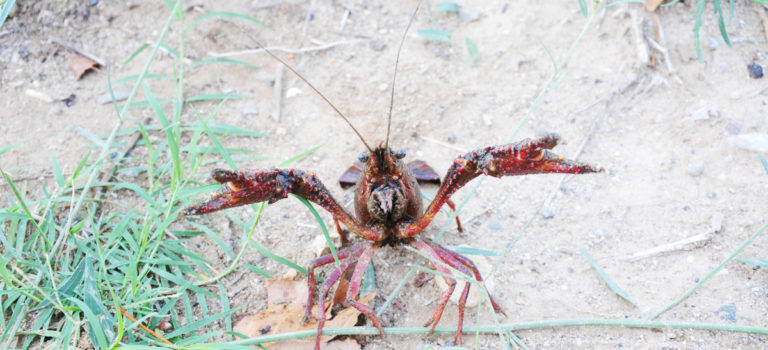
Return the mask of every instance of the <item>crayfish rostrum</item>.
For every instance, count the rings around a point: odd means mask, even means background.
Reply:
[[[350,168],[341,179],[342,185],[355,183],[354,203],[356,216],[352,215],[339,204],[315,174],[295,169],[277,169],[234,171],[219,169],[213,170],[211,178],[225,186],[207,200],[183,209],[184,214],[197,215],[242,205],[267,201],[272,203],[293,194],[321,206],[333,216],[344,243],[348,243],[338,223],[366,241],[344,246],[337,253],[341,268],[334,268],[321,285],[318,297],[317,333],[315,348],[319,349],[322,330],[325,322],[325,300],[330,290],[348,270],[352,268],[345,303],[363,313],[383,335],[381,322],[370,307],[357,301],[363,275],[375,251],[385,245],[409,245],[431,258],[435,269],[441,272],[449,287],[440,295],[434,314],[427,324],[434,330],[457,283],[443,263],[479,281],[483,279],[471,260],[419,235],[431,222],[444,204],[452,205],[449,199],[456,191],[473,179],[483,174],[494,177],[546,173],[565,173],[578,174],[599,172],[603,170],[587,164],[566,160],[550,151],[560,139],[556,134],[550,134],[534,140],[525,140],[512,144],[481,148],[457,157],[444,177],[433,201],[423,209],[418,180],[440,181],[431,169],[422,162],[417,161],[405,164],[405,151],[393,151],[389,146],[389,127],[386,140],[372,149],[352,126],[368,150],[359,157],[360,163]],[[304,318],[305,322],[310,318],[316,290],[315,269],[335,262],[331,254],[315,259],[308,268],[309,293]],[[463,287],[458,304],[458,325],[454,341],[462,344],[462,329],[465,307],[471,284],[467,282]],[[351,126],[349,120],[306,80],[265,48],[267,53],[285,65],[318,93]],[[489,296],[491,305],[496,312],[503,313],[501,307]]]

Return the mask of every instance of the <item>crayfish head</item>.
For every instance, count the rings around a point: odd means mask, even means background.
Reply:
[[[400,221],[408,213],[416,215],[414,210],[408,206],[415,206],[413,200],[420,200],[420,196],[413,199],[415,190],[415,180],[410,179],[410,174],[402,160],[405,156],[405,151],[394,151],[381,145],[372,151],[374,152],[361,154],[360,161],[364,163],[363,172],[358,187],[358,195],[356,206],[363,205],[364,216],[381,223],[388,224]]]

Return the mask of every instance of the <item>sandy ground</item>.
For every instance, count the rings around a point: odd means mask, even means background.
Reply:
[[[467,230],[460,235],[452,225],[440,243],[500,251],[515,244],[492,277],[494,296],[509,314],[503,323],[568,318],[639,318],[640,312],[608,288],[581,253],[586,250],[646,312],[663,307],[690,288],[764,224],[768,177],[756,154],[734,146],[730,139],[746,133],[768,133],[767,79],[750,79],[746,65],[754,60],[766,67],[768,45],[752,2],[736,1],[734,20],[727,25],[734,47],[723,45],[710,6],[701,31],[704,63],[692,59],[694,8],[681,4],[657,11],[674,73],[658,52],[652,65],[637,49],[649,45],[643,34],[656,39],[654,15],[638,5],[612,7],[599,14],[571,56],[561,83],[542,100],[515,140],[555,131],[567,142],[555,151],[572,158],[588,138],[578,158],[606,168],[605,174],[569,177],[544,175],[485,180],[460,213]],[[455,15],[420,12],[404,44],[395,93],[391,145],[407,151],[408,159],[425,159],[442,175],[460,151],[508,142],[554,69],[547,48],[556,60],[563,60],[585,22],[575,1],[511,2],[482,0],[466,5],[481,15],[469,22]],[[0,165],[18,181],[27,180],[30,195],[39,195],[40,182],[51,183],[52,154],[68,174],[93,146],[74,126],[107,135],[117,119],[112,106],[97,103],[106,90],[106,74],[93,72],[76,82],[68,68],[67,51],[51,41],[54,37],[68,41],[108,62],[117,78],[140,72],[147,51],[125,67],[119,66],[138,46],[156,38],[169,11],[163,2],[140,3],[134,8],[122,2],[29,2],[0,29],[0,148],[23,141],[18,148],[0,156]],[[187,33],[185,56],[194,61],[255,47],[252,37],[272,46],[299,50],[337,42],[335,47],[293,55],[278,51],[347,115],[371,145],[383,140],[396,50],[413,8],[413,1],[369,2],[353,1],[326,3],[293,1],[265,4],[242,1],[187,4],[186,21],[214,11],[242,12],[268,23],[267,29],[239,20],[207,21]],[[241,93],[253,97],[225,102],[214,120],[273,135],[269,138],[223,138],[226,147],[256,149],[268,160],[243,163],[242,168],[267,168],[322,143],[317,152],[295,163],[296,168],[314,171],[349,209],[353,192],[340,189],[335,181],[364,148],[354,134],[315,93],[289,72],[285,72],[281,116],[275,116],[273,83],[278,63],[261,53],[233,57],[259,65],[259,69],[228,65],[208,65],[186,73],[186,96],[208,93]],[[735,260],[682,303],[658,317],[663,320],[768,326],[768,273]],[[768,338],[746,334],[704,331],[573,327],[516,332],[530,348],[767,348]],[[322,233],[308,211],[296,200],[287,200],[268,207],[257,230],[257,240],[277,253],[306,266],[315,256],[311,243]],[[440,289],[431,282],[417,289],[411,281],[382,319],[386,326],[421,326],[431,314]],[[249,312],[264,309],[265,281],[243,268],[224,280],[233,295],[232,303]],[[417,257],[406,250],[380,249],[374,258],[381,295],[390,293]],[[413,348],[428,344],[451,345],[452,335],[391,337],[388,344],[377,337],[360,338],[366,349]],[[713,218],[723,225],[711,238],[689,249],[628,261],[630,255],[710,231]],[[426,40],[415,34],[417,30],[441,27],[452,31],[452,45]],[[248,251],[246,259],[279,276],[289,275],[288,269]],[[198,252],[210,259],[229,263],[213,242],[200,237]],[[24,93],[31,88],[55,98],[76,94],[75,103],[45,102]],[[766,237],[759,238],[740,255],[766,259]],[[151,72],[170,74],[174,60],[162,52]],[[239,241],[222,214],[212,216],[224,238]],[[131,110],[126,128],[152,116],[148,109]],[[500,348],[497,335],[479,337],[479,348]],[[472,65],[464,40],[469,37],[478,47],[479,60]],[[467,314],[466,324],[492,324],[487,312],[478,321],[473,310]],[[455,326],[458,312],[450,306],[440,325]],[[424,235],[431,238],[448,217],[441,214]],[[173,91],[152,80],[154,91],[168,99]],[[245,220],[255,214],[248,208],[237,208],[236,214]],[[216,106],[197,102],[199,112],[205,116]],[[180,31],[172,30],[166,43],[174,47]],[[455,194],[457,204],[469,195],[468,187]],[[522,227],[532,215],[536,218],[515,242]],[[552,193],[543,214],[535,208]],[[192,122],[195,114],[188,110],[183,117]]]

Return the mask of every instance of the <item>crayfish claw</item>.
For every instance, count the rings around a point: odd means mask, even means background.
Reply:
[[[238,180],[241,176],[237,172],[225,169],[217,168],[211,171],[210,178],[211,178],[218,183],[222,184]]]

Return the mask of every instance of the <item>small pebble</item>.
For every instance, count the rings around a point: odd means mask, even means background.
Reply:
[[[731,122],[726,125],[725,130],[730,134],[739,134],[741,130],[741,124]]]
[[[447,137],[447,141],[451,144],[455,144],[456,140],[456,135],[453,133],[452,133]]]
[[[684,211],[688,211],[692,208],[690,206],[686,205],[682,208]]]
[[[245,106],[243,110],[243,117],[247,117],[250,115],[258,116],[259,114],[259,110],[257,107],[251,106]]]
[[[476,20],[480,18],[482,14],[483,13],[478,10],[470,7],[469,7],[464,6],[460,7],[458,12],[458,16],[462,21],[467,22],[471,22]]]
[[[706,194],[707,198],[714,199],[715,199],[717,195],[716,194],[715,192],[707,192]]]
[[[486,126],[492,126],[493,124],[493,120],[492,116],[488,115],[489,114],[484,114],[482,117],[483,121]]]
[[[696,177],[700,176],[703,172],[706,165],[702,162],[696,162],[694,163],[693,163],[688,166],[687,173],[691,176]]]
[[[27,89],[24,93],[28,96],[48,103],[53,102],[53,98],[50,96],[40,91],[32,89]]]
[[[301,89],[297,88],[294,87],[287,90],[285,94],[286,98],[291,98],[297,96],[302,93]]]
[[[131,92],[131,90],[113,90],[114,96],[116,101],[120,101],[124,100],[128,98]],[[98,102],[100,104],[104,104],[111,103],[112,101],[112,94],[108,92],[99,97]]]
[[[736,307],[735,303],[730,303],[728,304],[723,306],[713,313],[717,316],[721,318],[719,319],[726,320],[732,322],[736,322]]]
[[[749,76],[754,79],[758,79],[763,77],[763,67],[758,64],[753,62],[753,63],[748,64],[747,67],[749,72]]]
[[[555,216],[551,209],[547,208],[543,208],[541,211],[541,215],[546,219],[549,219]]]
[[[443,104],[439,104],[435,111],[435,112],[438,117],[442,117],[443,114],[445,110],[445,106]]]
[[[76,96],[75,94],[70,94],[70,95],[63,99],[62,100],[65,104],[68,108],[69,107],[73,106],[75,102]]]
[[[385,49],[386,48],[386,44],[383,40],[376,38],[378,39],[374,39],[369,42],[370,47],[375,51],[381,51]]]
[[[490,221],[489,224],[489,228],[493,230],[500,230],[501,228],[501,226],[499,222],[495,221]]]
[[[451,56],[450,52],[440,47],[436,47],[434,51],[435,56],[436,56],[445,60],[449,60]]]

